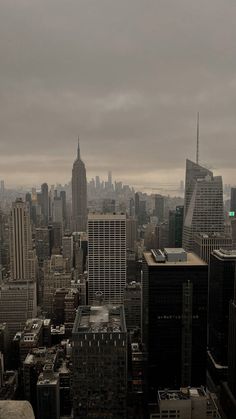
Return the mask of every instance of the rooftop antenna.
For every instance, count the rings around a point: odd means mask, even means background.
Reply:
[[[80,142],[79,137],[78,135],[78,139],[77,154],[77,159],[80,160]]]
[[[197,114],[197,142],[196,157],[196,163],[199,164],[199,111]]]

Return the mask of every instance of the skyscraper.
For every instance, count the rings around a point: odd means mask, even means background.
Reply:
[[[189,160],[186,160],[185,200],[183,237],[183,248],[188,251],[193,250],[194,235],[199,232],[208,233],[222,233],[224,230],[224,218],[223,195],[222,177],[220,176],[214,177],[212,172]]]
[[[123,306],[80,306],[78,309],[72,333],[72,365],[73,377],[72,382],[74,419],[87,418],[107,418],[126,419],[127,379],[127,333]]]
[[[232,187],[234,188],[231,188],[231,194],[230,209],[231,212],[235,212],[236,215],[236,187]]]
[[[33,251],[30,217],[27,206],[20,198],[19,198],[12,204],[12,208],[10,216],[10,254],[11,276],[13,280],[35,280],[36,274],[36,254],[34,249]]]
[[[123,302],[123,295],[126,282],[126,215],[122,214],[89,214],[88,219],[88,268],[89,290],[89,304],[93,304],[99,295],[104,303],[113,304],[118,304]]]
[[[207,306],[208,266],[195,255],[176,248],[177,249],[153,250],[144,253],[143,262],[142,297],[142,331],[143,341],[146,345],[148,352],[149,386],[154,388],[161,387],[199,385],[205,384],[207,325]]]
[[[49,200],[48,187],[47,183],[43,183],[41,186],[41,203],[43,219],[45,224],[48,224],[49,216]]]
[[[72,222],[74,231],[86,231],[87,227],[87,188],[86,169],[84,164],[80,156],[80,149],[79,138],[78,140],[77,157],[73,165],[72,174]]]
[[[156,215],[159,223],[163,221],[164,217],[164,196],[157,194],[155,197],[155,206],[154,215]]]
[[[182,247],[182,239],[183,225],[183,221],[184,207],[182,206],[177,206],[175,210],[170,210],[169,213],[169,247]]]

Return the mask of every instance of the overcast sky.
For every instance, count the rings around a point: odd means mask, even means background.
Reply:
[[[71,168],[76,152],[77,135],[80,135],[82,156],[87,168],[87,178],[112,170],[114,177],[134,185],[154,186],[160,183],[175,183],[184,178],[185,158],[195,159],[196,127],[196,112],[200,110],[200,161],[224,176],[224,183],[236,184],[236,0],[4,0],[0,0],[0,178],[5,179],[7,185],[67,182],[71,176]]]

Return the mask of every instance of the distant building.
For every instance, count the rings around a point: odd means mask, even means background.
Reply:
[[[137,240],[137,221],[135,218],[129,217],[126,221],[126,232],[127,246],[127,250],[134,250],[135,248],[135,243]]]
[[[35,250],[33,250],[31,227],[30,220],[27,205],[19,198],[12,204],[12,208],[10,216],[10,251],[11,273],[11,278],[14,280],[36,280],[36,268],[37,260]]]
[[[234,188],[231,188],[231,194],[230,207],[230,211],[235,213],[235,217],[236,215],[236,187],[232,187]]]
[[[84,306],[79,307],[74,325],[72,334],[73,350],[72,354],[73,374],[73,407],[75,419],[86,418],[98,418],[113,417],[117,419],[126,419],[127,379],[127,333],[125,323],[124,310],[122,306]]]
[[[48,187],[47,183],[43,183],[41,186],[41,201],[42,213],[44,225],[47,225],[49,220],[49,198]]]
[[[78,142],[77,157],[73,165],[72,174],[72,215],[73,231],[79,231],[79,232],[87,230],[87,186],[86,171],[85,166],[80,156],[80,150],[79,139]]]
[[[161,223],[164,219],[164,196],[157,194],[155,197],[155,204],[154,215],[156,215],[158,219],[158,223]]]
[[[163,249],[166,247],[168,247],[169,241],[169,225],[167,221],[165,221],[157,225],[156,230],[156,234],[157,248],[162,249]]]
[[[69,258],[71,269],[73,265],[73,236],[64,236],[62,240],[62,254],[64,258]]]
[[[43,227],[39,228],[35,228],[35,247],[38,260],[40,266],[42,266],[44,260],[50,257],[51,253],[51,231],[52,230],[47,227]]]
[[[51,260],[44,261],[43,272],[44,277],[43,298],[43,307],[45,311],[48,315],[52,315],[53,311],[53,299],[56,289],[61,288],[70,288],[71,284],[72,275],[70,271],[70,261],[61,255],[52,255]]]
[[[60,223],[63,225],[64,220],[63,211],[63,202],[60,196],[55,196],[53,201],[52,210],[52,221],[55,223]]]
[[[114,199],[110,199],[106,198],[107,199],[103,199],[103,213],[114,213],[116,210],[116,201]]]
[[[209,234],[201,233],[197,233],[194,237],[193,248],[194,253],[198,255],[204,261],[209,264],[210,260],[210,256],[213,250],[223,249],[230,250],[232,249],[232,238],[231,236],[224,233],[215,233]]]
[[[148,353],[149,387],[169,387],[177,383],[178,386],[185,385],[199,385],[205,383],[207,326],[207,309],[208,269],[207,265],[192,253],[187,253],[182,249],[176,249],[155,250],[144,252],[143,261],[142,300],[142,331],[143,341],[146,345]]]
[[[177,206],[175,210],[173,210],[169,211],[169,247],[175,247],[177,248],[182,247],[182,241],[183,227],[184,207],[182,206]]]
[[[134,206],[135,216],[137,220],[139,220],[140,210],[140,201],[139,194],[137,191],[135,194]]]

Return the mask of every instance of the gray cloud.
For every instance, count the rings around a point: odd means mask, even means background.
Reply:
[[[112,168],[117,178],[139,185],[154,185],[159,182],[176,182],[184,177],[185,157],[195,158],[196,114],[199,109],[201,116],[201,159],[224,175],[225,181],[234,183],[235,175],[236,128],[235,121],[236,97],[236,32],[235,21],[236,5],[233,0],[177,0],[46,0],[0,0],[0,177],[11,183],[66,182],[70,177],[76,146],[76,137],[80,133],[82,154],[87,167],[88,177],[103,173]]]

